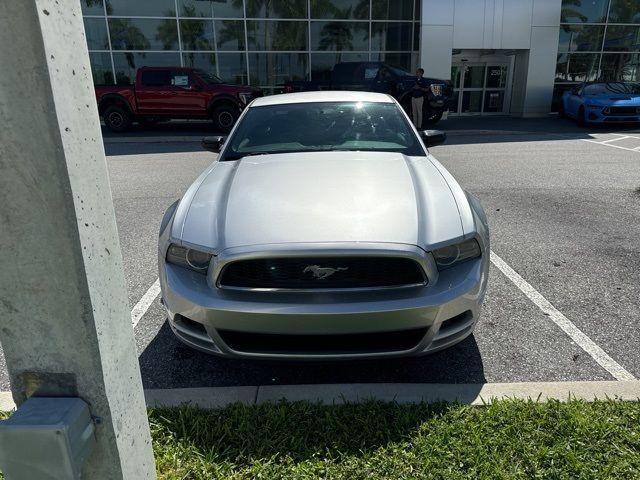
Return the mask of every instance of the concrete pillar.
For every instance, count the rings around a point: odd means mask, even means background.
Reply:
[[[25,0],[0,2],[0,240],[3,259],[0,271],[0,337],[17,406],[31,395],[80,396],[90,405],[91,414],[100,420],[96,427],[97,446],[84,468],[83,479],[143,479],[156,478],[141,381],[126,294],[121,255],[103,149],[79,0]]]

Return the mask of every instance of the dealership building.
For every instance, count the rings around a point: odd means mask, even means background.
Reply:
[[[81,0],[86,35],[94,81],[98,84],[131,83],[139,66],[190,66],[212,71],[226,82],[257,85],[267,93],[277,93],[286,80],[326,79],[335,63],[350,61],[381,61],[411,71],[420,65],[426,70],[426,76],[452,80],[456,96],[451,109],[452,115],[486,115],[507,114],[529,116],[543,115],[554,109],[559,92],[580,82],[599,79],[637,81],[638,76],[640,37],[640,0],[134,0]]]

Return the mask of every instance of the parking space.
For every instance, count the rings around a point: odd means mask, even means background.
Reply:
[[[235,361],[208,356],[181,345],[171,334],[154,287],[157,277],[156,254],[157,231],[163,213],[213,159],[212,154],[201,151],[197,143],[141,143],[107,144],[108,164],[132,310],[138,304],[135,332],[144,383],[147,388],[304,383],[398,382],[472,383],[532,381],[611,380],[615,378],[614,364],[635,378],[640,377],[640,241],[640,151],[640,133],[577,131],[557,121],[563,128],[537,129],[524,124],[518,128],[529,133],[451,131],[448,143],[431,150],[465,188],[479,196],[487,212],[492,230],[492,251],[559,313],[559,317],[534,302],[524,289],[493,264],[485,309],[474,335],[452,349],[423,358],[342,363],[288,362]],[[585,337],[570,337],[557,320],[563,318]],[[6,375],[2,367],[0,390],[8,390]],[[599,350],[613,362],[603,363]]]

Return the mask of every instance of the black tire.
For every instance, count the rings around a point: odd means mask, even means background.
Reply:
[[[103,114],[105,124],[108,129],[114,132],[123,132],[129,129],[132,121],[130,112],[127,109],[117,105],[113,105],[106,108]]]
[[[423,126],[426,125],[434,125],[440,121],[443,115],[443,111],[427,111],[423,113]]]
[[[566,118],[566,114],[564,108],[563,103],[561,102],[558,109],[558,114],[559,118]]]
[[[232,128],[239,116],[239,109],[231,104],[225,104],[213,109],[212,114],[212,120],[216,129],[224,133],[228,133]]]

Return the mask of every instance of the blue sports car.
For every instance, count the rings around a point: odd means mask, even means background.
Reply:
[[[631,82],[593,82],[580,84],[569,91],[564,92],[560,108],[560,114],[577,120],[580,125],[592,123],[640,122],[640,84]]]

